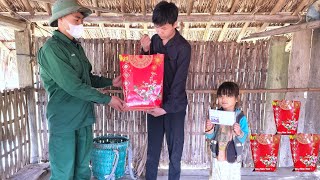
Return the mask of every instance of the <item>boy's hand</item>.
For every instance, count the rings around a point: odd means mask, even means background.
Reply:
[[[148,52],[150,49],[151,40],[149,36],[145,34],[141,37],[140,42],[144,52]]]
[[[122,82],[121,75],[118,76],[112,80],[112,85],[115,87],[121,87],[122,86]]]
[[[234,131],[237,136],[241,135],[241,129],[239,123],[234,123],[233,128]]]
[[[166,114],[166,111],[162,108],[152,108],[154,109],[147,110],[146,113],[153,115],[155,117],[156,117]]]
[[[208,133],[212,133],[212,132],[214,128],[214,124],[212,124],[212,122],[208,119],[207,118],[206,123],[205,132]]]

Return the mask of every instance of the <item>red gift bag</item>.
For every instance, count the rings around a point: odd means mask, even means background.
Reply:
[[[279,147],[280,141],[280,135],[264,134],[251,134],[250,138],[250,142],[253,160],[254,162],[254,170],[257,171],[275,171],[276,169],[277,164]]]
[[[300,108],[301,104],[300,101],[295,101],[281,100],[283,101],[278,100],[274,100],[272,103],[274,114],[274,118],[276,125],[278,134],[290,135],[298,133],[297,132],[299,115],[300,113]]]
[[[162,102],[163,83],[164,63],[164,54],[144,55],[129,55],[123,54],[119,55],[120,63],[120,70],[122,77],[122,85],[124,96],[124,100],[130,110],[140,110],[153,108],[161,106]]]
[[[317,166],[316,165],[318,157],[320,135],[316,134],[305,134],[299,133],[294,135],[290,135],[290,144],[293,162],[294,162],[294,170],[297,171],[315,171]]]

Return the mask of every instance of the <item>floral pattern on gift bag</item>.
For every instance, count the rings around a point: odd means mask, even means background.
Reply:
[[[280,135],[264,134],[251,134],[250,138],[250,142],[253,160],[254,162],[254,170],[257,171],[275,171],[276,169],[277,164],[279,147],[280,141]]]
[[[307,134],[299,133],[294,135],[290,135],[290,144],[293,162],[294,162],[294,171],[315,171],[317,166],[316,165],[318,157],[320,135],[316,134]]]
[[[297,133],[299,115],[300,113],[300,108],[301,104],[300,101],[278,100],[274,100],[272,103],[274,114],[274,118],[276,125],[278,134],[288,135],[292,135]]]
[[[163,82],[164,64],[164,54],[144,55],[129,55],[123,54],[119,55],[120,63],[120,70],[122,77],[122,85],[124,96],[124,100],[126,104],[130,110],[140,110],[158,107],[160,107],[162,103]]]

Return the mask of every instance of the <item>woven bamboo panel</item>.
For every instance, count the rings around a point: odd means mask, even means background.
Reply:
[[[241,89],[263,89],[265,85],[267,69],[268,43],[263,41],[255,43],[237,43],[233,42],[229,43],[205,42],[190,42],[192,47],[192,55],[187,84],[188,94],[188,103],[187,113],[185,121],[185,138],[184,151],[182,159],[183,166],[194,167],[201,167],[205,168],[210,166],[210,154],[207,148],[207,143],[204,136],[204,122],[208,115],[207,112],[209,106],[214,107],[216,102],[216,95],[209,92],[216,89],[223,81],[233,81],[239,84]],[[147,135],[146,120],[146,113],[135,111],[121,113],[116,111],[108,106],[102,105],[96,105],[95,111],[97,119],[94,125],[94,130],[95,136],[100,136],[108,133],[125,135],[129,137],[133,148],[133,154],[135,167],[143,167],[146,153],[146,139]],[[101,75],[111,78],[113,78],[120,74],[119,68],[118,57],[119,53],[134,54],[139,54],[140,50],[139,42],[134,40],[89,39],[82,39],[81,43],[92,65],[94,74]],[[265,93],[247,93],[241,95],[241,106],[247,115],[251,129],[261,129],[262,125],[265,102]],[[41,156],[44,161],[48,160],[47,143],[47,125],[44,114],[45,114],[46,96],[39,83],[37,83],[38,92],[38,117],[39,131],[41,138],[40,142],[42,151]],[[167,145],[164,141],[161,157],[161,165],[166,166],[168,163]],[[244,163],[245,166],[251,166],[252,161],[249,146],[246,146],[246,157]],[[38,37],[35,41],[35,49],[39,49],[46,40]],[[122,96],[121,89],[117,91],[112,91],[111,95]],[[41,82],[37,73],[35,82]],[[192,92],[197,89],[197,93]]]
[[[0,93],[0,140],[1,144],[0,149],[0,179],[5,179],[14,174],[24,166],[28,164],[30,160],[29,149],[30,149],[28,121],[28,117],[26,97],[26,93],[25,89],[15,89],[13,90],[5,90]]]

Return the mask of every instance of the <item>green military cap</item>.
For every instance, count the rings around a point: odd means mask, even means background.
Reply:
[[[53,4],[52,11],[52,15],[50,19],[49,20],[49,25],[53,27],[57,27],[58,25],[58,19],[72,13],[79,12],[83,14],[85,18],[86,17],[89,16],[92,12],[91,10],[78,4],[76,0],[58,0]]]

